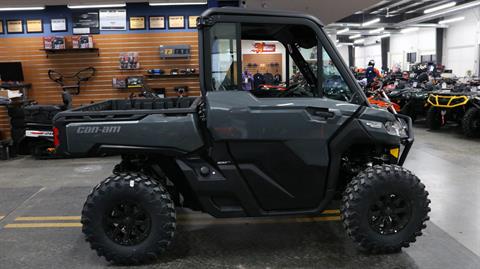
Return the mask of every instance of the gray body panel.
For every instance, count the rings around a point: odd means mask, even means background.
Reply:
[[[284,141],[306,164],[324,166],[328,165],[328,141],[344,122],[352,116],[359,107],[358,105],[321,98],[257,98],[248,92],[235,91],[231,92],[207,92],[207,101],[208,128],[215,141],[241,140],[246,141]],[[306,110],[322,109],[335,114],[331,119],[313,115]]]
[[[134,121],[107,121],[70,123],[66,125],[67,147],[67,151],[72,154],[83,154],[93,151],[101,145],[110,145],[172,149],[177,151],[190,152],[194,151],[203,146],[203,141],[197,124],[198,120],[196,114],[191,113],[186,115],[178,116],[168,116],[164,114],[152,114],[147,116],[142,119]]]

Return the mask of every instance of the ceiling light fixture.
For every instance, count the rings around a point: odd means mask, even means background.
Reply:
[[[355,35],[349,36],[349,39],[356,39],[361,37],[363,35],[359,34],[357,34]]]
[[[185,5],[206,5],[207,3],[207,1],[202,1],[200,2],[159,2],[149,3],[150,6],[168,6]]]
[[[389,37],[392,35],[388,33],[389,34],[386,34],[378,36],[380,39],[387,38],[385,37]]]
[[[122,4],[108,4],[90,5],[68,5],[66,6],[70,9],[84,9],[101,8],[111,8],[124,7],[127,5],[124,3],[120,3]]]
[[[454,2],[450,2],[448,3],[431,8],[424,10],[424,13],[427,14],[444,9],[452,7],[456,5],[458,3]]]
[[[341,34],[345,33],[351,30],[348,28],[346,28],[338,31],[337,32],[338,35]]]
[[[380,22],[380,18],[376,18],[376,19],[371,20],[363,23],[362,26],[364,27],[375,24],[379,22]]]
[[[457,17],[449,19],[448,19],[440,21],[439,20],[439,24],[447,24],[449,23],[461,21],[465,19],[465,17]]]
[[[377,34],[382,32],[386,29],[384,28],[377,28],[379,29],[370,30],[369,33],[372,34]]]
[[[354,41],[354,44],[364,43],[365,41],[365,39],[358,39]]]
[[[10,7],[0,8],[0,11],[27,11],[40,10],[44,10],[45,8],[44,6],[40,6],[38,7]]]
[[[402,29],[400,32],[403,34],[415,32],[419,30],[419,28],[417,27],[412,27],[410,28]]]

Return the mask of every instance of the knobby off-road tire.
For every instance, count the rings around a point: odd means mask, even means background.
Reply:
[[[465,136],[472,138],[476,138],[480,137],[480,109],[476,108],[477,107],[472,107],[466,112],[462,120],[462,125],[463,131]]]
[[[426,123],[427,127],[431,130],[439,130],[442,126],[442,119],[441,110],[435,107],[430,107],[427,112],[426,119]]]
[[[105,257],[107,261],[111,261],[118,264],[138,264],[152,261],[165,251],[173,238],[176,226],[176,218],[174,205],[168,193],[161,184],[144,175],[135,173],[120,173],[111,176],[96,186],[88,197],[83,208],[81,221],[83,225],[82,230],[86,237],[86,241],[90,243],[91,248],[96,251],[99,256]]]
[[[399,251],[403,247],[407,247],[416,240],[416,237],[422,235],[422,231],[426,226],[425,222],[429,220],[428,213],[430,211],[428,193],[423,185],[417,177],[407,170],[397,165],[378,165],[367,169],[354,178],[348,185],[343,196],[343,205],[341,209],[342,221],[347,233],[361,250],[370,253],[391,253]]]

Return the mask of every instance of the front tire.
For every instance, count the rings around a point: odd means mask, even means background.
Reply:
[[[372,253],[391,253],[399,251],[403,247],[407,247],[416,240],[416,237],[422,235],[422,230],[426,227],[425,223],[428,219],[429,205],[428,193],[423,185],[417,177],[407,170],[397,165],[379,165],[369,168],[362,172],[349,183],[344,193],[341,213],[344,227],[347,233],[361,250]]]
[[[166,250],[174,235],[176,218],[174,205],[167,191],[156,181],[144,175],[133,173],[120,173],[111,176],[96,186],[88,197],[83,209],[81,221],[83,225],[82,230],[86,237],[86,241],[90,243],[91,248],[95,250],[99,256],[105,257],[107,261],[111,261],[118,264],[138,264],[153,261]]]
[[[426,123],[427,127],[431,130],[439,130],[442,126],[443,125],[442,121],[442,117],[441,110],[438,109],[438,108],[431,106],[427,112],[426,119]]]
[[[462,120],[462,126],[465,136],[472,138],[476,138],[480,137],[480,109],[476,108],[477,107],[472,107],[466,112]]]

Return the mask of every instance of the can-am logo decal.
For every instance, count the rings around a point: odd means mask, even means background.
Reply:
[[[121,126],[81,126],[83,127],[78,127],[76,131],[77,134],[108,134],[119,133],[121,129]]]

